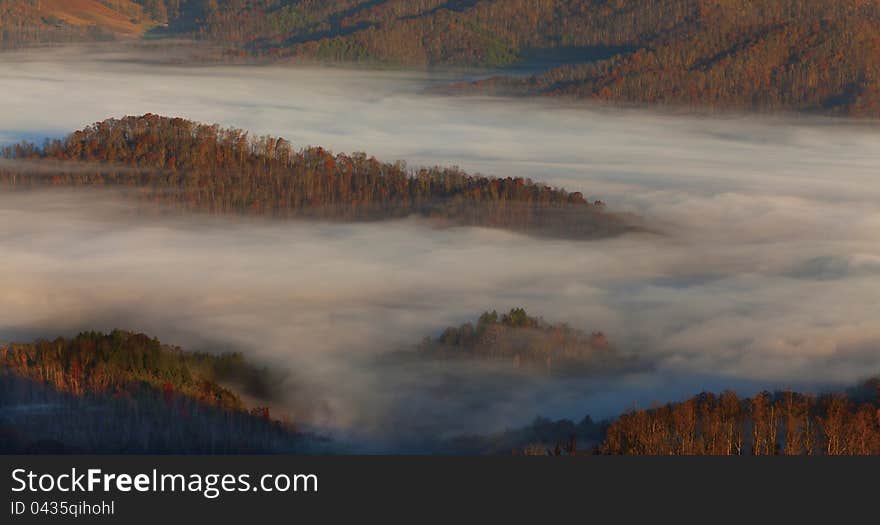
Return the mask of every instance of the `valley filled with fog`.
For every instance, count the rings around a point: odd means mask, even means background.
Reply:
[[[461,98],[435,94],[429,88],[457,79],[454,75],[326,68],[168,65],[114,55],[60,49],[42,53],[11,53],[0,56],[0,144],[60,136],[107,117],[153,113],[240,128],[338,152],[363,151],[385,161],[403,160],[410,166],[456,165],[470,172],[502,177],[524,176],[604,201],[610,210],[637,215],[644,231],[610,239],[581,241],[548,240],[482,228],[441,228],[418,219],[360,224],[145,214],[105,190],[0,192],[0,341],[69,336],[83,330],[135,329],[194,350],[238,350],[285,373],[276,409],[334,435],[395,441],[430,435],[494,431],[527,423],[538,415],[557,418],[608,417],[628,408],[679,399],[706,390],[736,389],[744,394],[786,387],[815,391],[851,384],[880,372],[880,180],[880,128],[864,123],[805,117],[695,116],[519,99]],[[491,310],[515,308],[589,332],[598,330],[640,365],[611,376],[559,377],[478,366],[383,367],[372,362],[376,356],[404,349]]]

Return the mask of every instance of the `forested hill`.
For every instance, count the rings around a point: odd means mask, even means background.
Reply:
[[[202,22],[193,33],[248,53],[326,60],[377,62],[421,66],[464,66],[497,67],[526,65],[533,70],[546,70],[525,81],[495,81],[487,88],[507,93],[565,95],[616,102],[688,105],[769,110],[798,110],[880,117],[880,2],[873,0],[400,0],[371,1],[339,0],[335,1],[265,2],[236,10],[237,1],[217,2],[217,8],[197,15]]]
[[[526,77],[500,76],[471,85],[479,92],[498,94],[566,96],[606,102],[767,111],[799,111],[861,117],[880,118],[880,2],[856,0],[717,0],[694,2],[676,2],[683,6],[692,5],[693,9],[672,17],[674,21],[667,31],[645,32],[633,38],[611,39],[609,43],[629,48],[607,59],[575,61]]]
[[[165,345],[142,334],[116,331],[108,334],[88,332],[71,339],[60,338],[29,343],[0,345],[0,452],[185,453],[252,453],[304,451],[312,438],[297,432],[293,426],[271,419],[268,409],[263,407],[246,407],[238,391],[253,396],[262,395],[273,381],[266,371],[252,366],[239,354],[218,355],[188,352]]]
[[[257,0],[130,0],[120,1],[0,0],[0,48],[36,42],[93,39],[145,32],[155,36],[189,37],[219,44],[227,54],[285,59],[377,63],[413,66],[524,67],[536,75],[530,78],[496,80],[480,86],[490,92],[561,95],[618,102],[771,110],[797,110],[880,117],[880,3],[876,0]]]
[[[506,362],[518,367],[551,370],[565,374],[608,373],[617,370],[632,370],[637,364],[634,359],[621,354],[602,332],[586,333],[565,324],[552,324],[541,318],[530,316],[523,308],[515,308],[506,313],[500,314],[496,311],[482,313],[476,322],[448,328],[436,339],[428,338],[419,345],[417,352],[420,357],[443,360],[456,360],[461,359]]]
[[[364,154],[335,155],[321,148],[294,149],[288,141],[270,137],[253,138],[243,131],[193,123],[183,119],[147,115],[102,121],[60,140],[48,141],[42,146],[25,143],[2,149],[6,162],[0,164],[0,183],[16,188],[48,186],[97,186],[139,190],[133,194],[148,201],[185,210],[218,213],[256,214],[273,217],[300,217],[360,221],[419,216],[449,224],[505,228],[537,235],[584,239],[618,234],[633,229],[619,217],[605,211],[603,203],[587,201],[581,193],[571,193],[522,178],[492,178],[467,174],[456,168],[435,168],[409,169],[402,163],[384,163]]]
[[[526,427],[488,436],[471,435],[461,436],[444,443],[441,450],[457,453],[549,455],[712,455],[716,456],[771,455],[847,456],[880,454],[880,381],[874,379],[846,393],[807,394],[790,391],[763,392],[751,397],[741,397],[731,390],[718,394],[705,392],[680,402],[656,405],[650,409],[634,409],[609,420],[595,422],[588,416],[577,424],[569,420],[552,421],[543,417]]]

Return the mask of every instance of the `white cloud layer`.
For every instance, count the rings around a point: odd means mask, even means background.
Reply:
[[[607,415],[629,405],[731,386],[747,390],[790,386],[813,388],[856,381],[880,371],[880,132],[875,126],[804,118],[693,117],[591,109],[546,102],[451,98],[420,93],[436,78],[410,73],[256,67],[174,67],[90,59],[70,51],[0,57],[0,135],[4,140],[59,135],[106,117],[150,112],[239,127],[341,151],[362,150],[386,160],[404,159],[412,165],[451,164],[492,175],[525,175],[605,200],[611,209],[637,212],[664,233],[588,242],[545,241],[484,229],[433,229],[417,221],[359,225],[143,217],[113,198],[75,193],[0,194],[0,339],[67,334],[81,329],[122,327],[149,332],[171,342],[201,346],[224,343],[290,369],[316,395],[309,408],[292,403],[299,414],[321,424],[346,428],[386,420],[391,407],[405,413],[401,401],[418,389],[408,377],[383,377],[353,366],[351,356],[396,349],[488,310],[524,306],[531,312],[587,330],[602,329],[622,349],[655,364],[655,372],[611,381],[485,390],[485,405],[471,403],[465,429],[521,424],[538,413],[555,416]],[[437,418],[465,409],[436,402],[421,414]]]

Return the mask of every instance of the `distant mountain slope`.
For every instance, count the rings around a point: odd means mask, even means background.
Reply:
[[[719,1],[702,8],[695,19],[657,37],[636,44],[634,49],[605,60],[563,66],[525,78],[498,77],[473,84],[477,91],[499,94],[541,95],[561,95],[616,102],[683,105],[735,109],[792,110],[875,117],[880,113],[880,2],[826,2],[821,5],[804,1],[770,3],[758,1],[748,3]]]
[[[46,17],[53,17],[61,22],[76,27],[98,26],[121,35],[140,35],[143,30],[142,24],[147,22],[140,6],[133,2],[125,0],[106,1],[86,0],[41,0],[38,3],[41,14]]]
[[[363,60],[410,65],[504,66],[514,63],[531,48],[584,48],[633,44],[674,28],[692,12],[689,2],[674,0],[619,2],[624,7],[614,8],[604,1],[576,0],[354,0],[267,0],[252,2],[225,0],[206,2],[180,0],[177,9],[168,9],[172,28],[178,32],[188,31],[195,36],[229,44],[252,53],[346,61]]]
[[[143,6],[135,2],[127,0],[0,0],[0,48],[42,43],[92,41],[139,37],[148,29],[156,25],[158,21],[143,11]]]
[[[304,59],[390,63],[413,66],[463,66],[496,67],[522,65],[541,72],[527,79],[495,79],[476,88],[502,93],[564,95],[617,102],[688,105],[773,110],[800,110],[880,117],[880,7],[877,0],[381,0],[278,1],[243,2],[235,0],[200,2],[181,0],[172,19],[172,28],[223,44],[242,53]]]
[[[560,95],[622,103],[644,103],[745,109],[813,111],[858,116],[880,117],[880,0],[278,0],[0,0],[0,47],[47,41],[64,41],[134,36],[151,27],[160,27],[155,35],[186,36],[221,44],[228,54],[286,59],[394,64],[413,67],[458,66],[498,68],[513,67],[534,75],[527,78],[498,78],[468,88],[495,93]]]

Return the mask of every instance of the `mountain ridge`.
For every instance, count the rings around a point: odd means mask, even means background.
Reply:
[[[159,37],[186,37],[219,45],[226,57],[258,57],[269,60],[335,62],[427,68],[442,67],[501,68],[500,76],[471,86],[480,93],[561,96],[609,102],[762,110],[802,111],[880,118],[880,3],[875,0],[845,0],[833,2],[818,0],[524,0],[256,0],[141,0],[133,1],[61,0],[2,0],[0,10],[0,48],[44,41],[90,40],[150,34]],[[129,34],[104,22],[83,26],[54,26],[66,17],[50,13],[65,8],[68,18],[73,4],[129,18]],[[525,78],[510,71],[536,55],[544,58],[532,64],[537,71]]]

